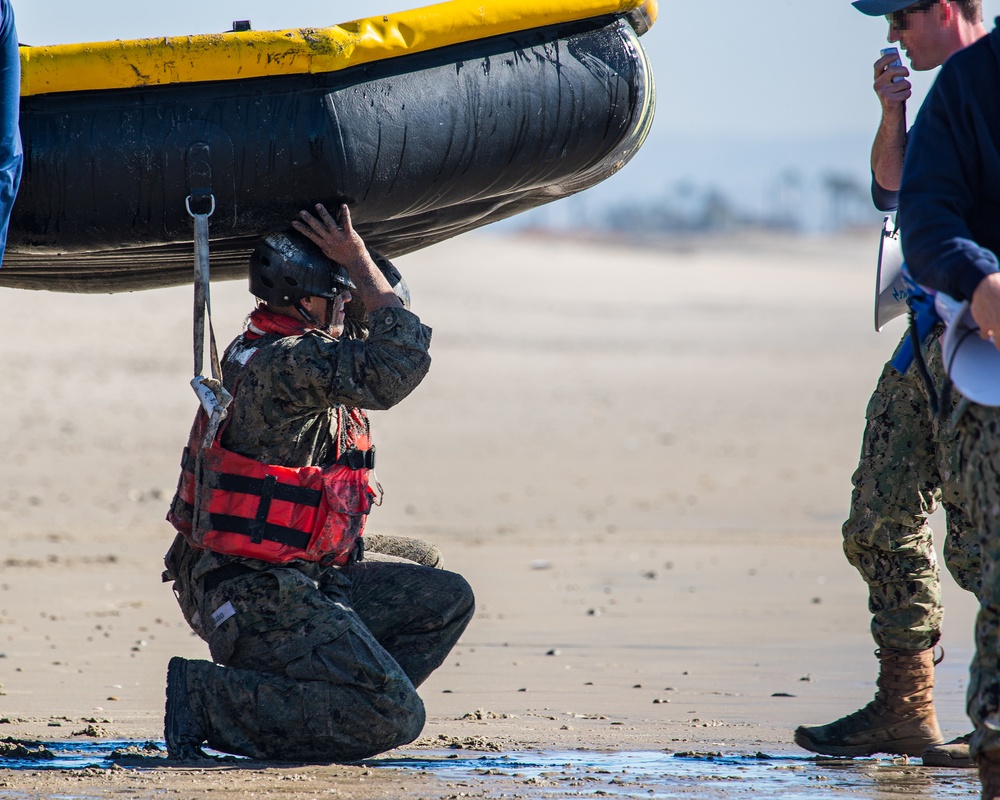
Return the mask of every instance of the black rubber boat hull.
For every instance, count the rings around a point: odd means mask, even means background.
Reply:
[[[593,186],[620,169],[638,149],[653,121],[653,79],[636,33],[624,19],[604,18],[468,43],[330,73],[23,97],[21,127],[25,153],[24,177],[13,215],[0,286],[75,292],[118,292],[190,283],[192,270],[192,224],[184,203],[193,190],[210,188],[216,204],[211,223],[213,278],[244,278],[247,257],[259,233],[289,221],[299,209],[318,203],[349,202],[356,226],[369,244],[393,258]]]

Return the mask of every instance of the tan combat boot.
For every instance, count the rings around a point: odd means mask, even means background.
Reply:
[[[971,768],[976,766],[970,754],[970,741],[972,736],[971,732],[947,742],[929,747],[922,753],[921,759],[925,766],[931,766],[961,768]]]
[[[808,750],[830,756],[864,756],[880,753],[919,756],[927,748],[943,741],[933,705],[932,695],[934,668],[933,649],[914,651],[882,650],[875,652],[881,663],[875,698],[864,708],[826,725],[810,727],[800,726],[795,732],[795,743]]]
[[[1000,800],[1000,761],[984,757],[980,757],[978,761],[979,774],[982,787],[981,796],[981,800]]]

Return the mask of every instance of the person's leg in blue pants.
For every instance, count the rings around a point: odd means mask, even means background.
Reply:
[[[13,9],[9,0],[0,0],[0,264],[6,245],[9,221],[20,181],[22,165],[22,149],[18,125],[20,96],[20,61]]]

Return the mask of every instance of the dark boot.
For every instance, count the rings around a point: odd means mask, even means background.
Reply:
[[[864,708],[826,725],[810,727],[801,726],[795,732],[795,743],[808,750],[830,756],[866,756],[878,753],[919,756],[930,746],[940,744],[943,740],[934,709],[932,695],[934,668],[933,648],[921,651],[880,650],[875,652],[881,663],[875,698]]]
[[[173,760],[190,760],[211,758],[201,749],[206,737],[192,707],[187,685],[188,660],[178,657],[174,657],[169,660],[166,685],[165,736],[169,758]]]
[[[981,794],[981,800],[1000,800],[1000,760],[996,760],[983,757],[978,758],[978,766],[982,789]]]

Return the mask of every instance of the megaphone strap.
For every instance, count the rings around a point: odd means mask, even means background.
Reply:
[[[927,366],[921,347],[921,338],[916,320],[916,315],[911,305],[909,313],[910,321],[908,332],[913,354],[913,359],[919,374],[924,383],[928,396],[928,400],[931,411],[934,416],[938,416],[941,408],[937,392]]]

